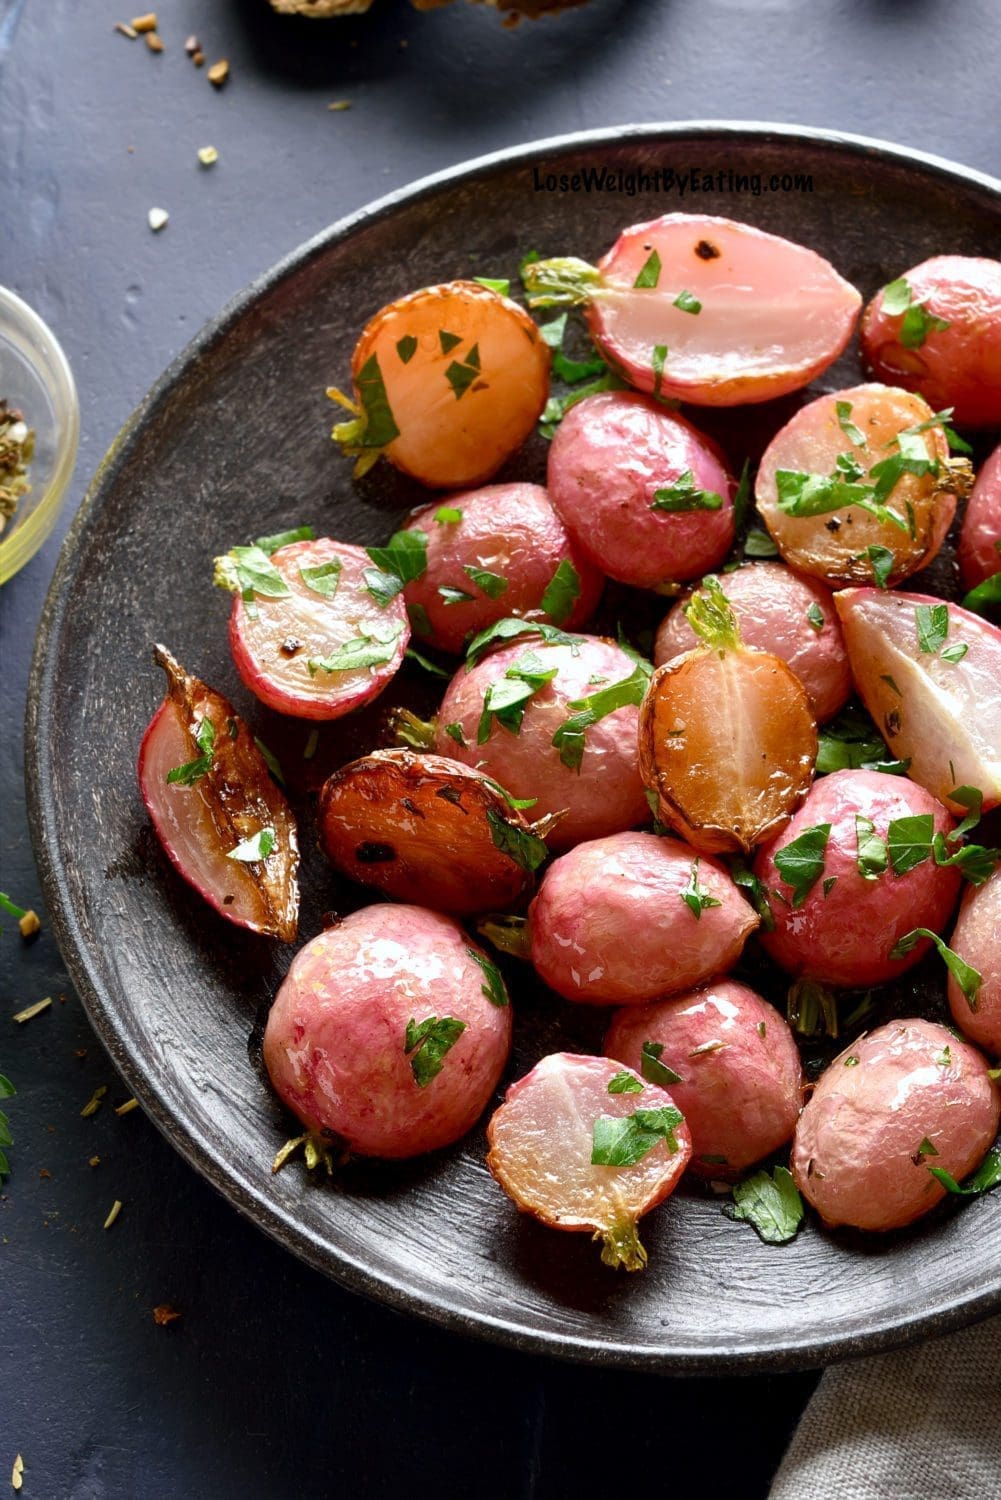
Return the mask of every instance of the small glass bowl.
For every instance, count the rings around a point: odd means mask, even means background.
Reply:
[[[0,585],[7,581],[35,554],[52,530],[75,465],[79,433],[79,408],[74,380],[64,353],[50,329],[26,303],[9,290],[0,285],[0,397],[22,412],[25,421],[35,434],[34,456],[27,471],[31,489],[19,500],[17,510],[0,535]]]

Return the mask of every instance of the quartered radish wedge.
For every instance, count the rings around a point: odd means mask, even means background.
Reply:
[[[229,623],[229,641],[234,662],[244,683],[261,701],[282,714],[313,720],[333,720],[368,702],[384,690],[401,665],[410,634],[399,579],[374,567],[365,549],[324,538],[295,542],[268,555],[262,546],[236,547],[216,561],[215,582],[236,592]]]
[[[478,484],[488,479],[530,434],[546,403],[549,386],[549,350],[533,320],[516,303],[473,281],[455,281],[414,292],[381,309],[365,326],[352,357],[353,403],[334,387],[327,394],[354,413],[353,418],[334,427],[333,436],[344,452],[357,458],[355,476],[365,473],[383,452],[395,466],[434,489]]]
[[[486,1162],[495,1179],[520,1209],[556,1229],[591,1233],[603,1246],[601,1258],[606,1265],[639,1271],[648,1257],[638,1237],[637,1221],[673,1192],[691,1156],[691,1133],[667,1092],[609,1058],[556,1053],[543,1058],[529,1074],[512,1085],[488,1127],[489,1154]]]
[[[965,609],[931,596],[848,588],[835,596],[854,678],[866,706],[896,757],[910,759],[909,776],[954,810],[970,811],[967,802],[950,797],[957,788],[973,788],[982,793],[984,810],[1001,804],[1001,631]]]
[[[471,767],[441,756],[392,749],[376,751],[341,768],[328,779],[322,790],[318,815],[321,844],[330,861],[349,878],[381,890],[397,901],[416,902],[450,913],[465,914],[508,907],[533,884],[533,872],[547,856],[547,846],[498,784]]]
[[[530,307],[586,304],[591,334],[602,353],[641,391],[703,405],[727,406],[764,401],[800,388],[833,363],[848,343],[861,305],[861,295],[815,252],[791,241],[725,218],[677,213],[625,230],[596,267],[572,258],[538,261],[523,268]]]
[[[939,551],[956,510],[957,498],[968,493],[973,476],[967,459],[951,459],[941,421],[921,397],[893,387],[868,384],[824,395],[801,409],[776,435],[762,458],[755,485],[756,504],[786,563],[833,586],[849,583],[895,585],[931,561]]]
[[[173,866],[221,915],[238,925],[290,943],[296,937],[299,896],[297,881],[299,857],[295,818],[284,796],[270,778],[265,760],[249,729],[226,699],[186,672],[163,646],[155,647],[155,659],[168,675],[168,694],[146,730],[139,752],[138,775],[142,796],[158,836]]]
[[[742,646],[733,612],[717,579],[709,576],[687,606],[688,620],[704,644],[657,669],[639,713],[640,771],[646,787],[657,796],[659,817],[699,850],[709,853],[748,851],[782,828],[809,790],[817,749],[817,727],[807,694],[799,679],[781,658]]]

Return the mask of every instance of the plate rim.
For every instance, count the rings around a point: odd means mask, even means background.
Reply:
[[[204,1135],[176,1116],[116,1028],[110,990],[93,970],[67,882],[64,861],[56,852],[51,774],[50,713],[53,675],[48,665],[58,641],[79,548],[105,493],[130,455],[145,426],[195,358],[213,348],[264,293],[357,230],[448,187],[539,160],[594,147],[667,144],[696,136],[820,147],[921,170],[986,192],[1001,204],[1001,180],[941,156],[865,135],[785,123],[709,119],[599,127],[538,139],[484,154],[419,178],[338,219],[290,251],[233,296],[178,353],[122,425],[96,469],[64,539],[40,618],[28,681],[25,729],[25,775],[28,822],[43,895],[63,962],[98,1037],[144,1111],[183,1159],[250,1222],[310,1266],[353,1292],[364,1294],[397,1312],[411,1313],[451,1332],[481,1338],[527,1353],[548,1355],[594,1367],[617,1367],[671,1374],[727,1375],[799,1370],[889,1350],[957,1328],[1001,1310],[1001,1271],[995,1285],[951,1300],[917,1317],[891,1319],[859,1335],[800,1338],[761,1349],[734,1349],[719,1341],[697,1349],[650,1346],[527,1327],[498,1313],[467,1311],[449,1302],[447,1285],[428,1294],[415,1291],[342,1249],[333,1253],[296,1218],[250,1186]]]

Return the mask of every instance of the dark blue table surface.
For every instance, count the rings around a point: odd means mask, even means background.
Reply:
[[[83,412],[79,468],[57,534],[0,596],[0,751],[1,885],[24,905],[41,903],[24,814],[21,734],[31,643],[61,537],[95,467],[128,412],[201,324],[246,282],[328,222],[421,175],[486,151],[576,129],[646,120],[765,119],[856,131],[945,155],[992,173],[1001,169],[999,0],[813,0],[593,0],[582,10],[510,31],[479,6],[416,14],[401,0],[379,0],[369,17],[323,23],[272,17],[264,0],[160,0],[161,56],[111,30],[127,13],[111,0],[0,0],[0,281],[26,298],[58,332],[77,375]],[[126,1095],[69,986],[49,930],[27,946],[5,918],[0,936],[0,1070],[14,1078],[12,1175],[0,1196],[0,1487],[21,1452],[26,1500],[212,1497],[426,1494],[495,1497],[586,1496],[698,1483],[701,1496],[761,1497],[816,1376],[680,1381],[562,1366],[463,1340],[356,1299],[292,1259],[241,1219],[179,1160],[141,1113],[113,1114]],[[229,58],[231,82],[217,93],[182,51],[193,31],[210,59]],[[11,1014],[48,994],[56,1003],[29,1025],[13,1026]],[[169,227],[154,236],[145,218],[152,205],[169,209]],[[168,1327],[156,1326],[151,1309],[168,1302],[183,1315]],[[110,1092],[95,1117],[79,1113],[100,1084]],[[194,153],[211,143],[219,164],[203,171]],[[101,1227],[115,1198],[125,1206],[111,1231]]]

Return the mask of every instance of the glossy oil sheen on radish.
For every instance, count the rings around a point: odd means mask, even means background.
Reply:
[[[847,589],[835,596],[855,681],[869,711],[895,756],[910,759],[909,776],[946,804],[953,790],[964,785],[981,791],[985,810],[1001,804],[1001,631],[971,612],[931,596],[866,589]],[[934,626],[934,610],[946,611],[948,627],[936,649],[923,649],[931,643],[926,629],[919,635],[919,621]]]

